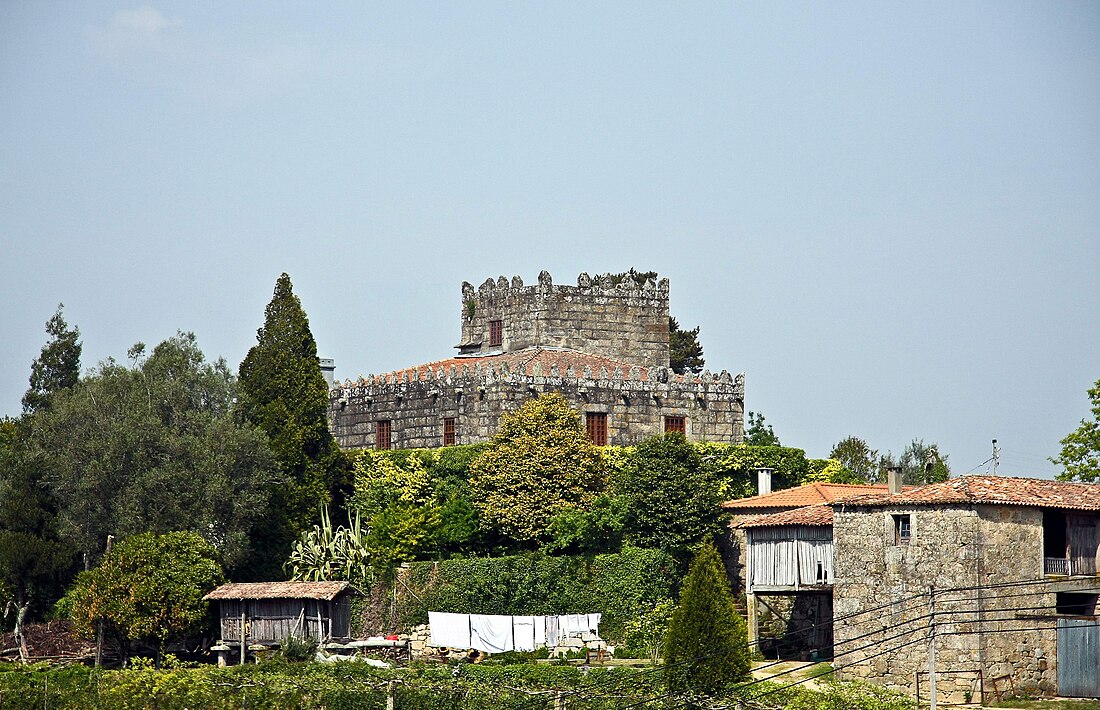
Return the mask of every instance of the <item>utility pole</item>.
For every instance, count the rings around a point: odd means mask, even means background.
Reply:
[[[998,475],[999,458],[1000,454],[1000,449],[998,446],[997,438],[992,440],[993,454],[992,458],[993,462],[993,475],[996,476]]]
[[[936,629],[935,612],[934,587],[930,587],[929,592],[929,617],[930,623],[929,646],[929,674],[930,682],[929,686],[930,696],[930,710],[937,710],[937,692],[936,659]]]

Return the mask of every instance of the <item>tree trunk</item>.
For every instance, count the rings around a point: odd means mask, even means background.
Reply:
[[[26,642],[24,631],[24,623],[27,612],[29,608],[29,601],[26,600],[26,589],[24,584],[21,580],[17,586],[15,606],[15,621],[14,634],[19,648],[20,662],[26,663],[30,655]]]

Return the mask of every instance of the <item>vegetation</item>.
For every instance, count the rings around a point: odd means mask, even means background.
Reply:
[[[716,695],[731,685],[749,678],[750,660],[746,625],[737,612],[722,563],[713,545],[708,542],[698,550],[681,590],[679,604],[671,618],[665,643],[663,660],[670,689],[684,691],[689,690],[707,695]]]
[[[239,407],[242,418],[265,434],[286,478],[267,507],[262,522],[252,530],[264,555],[255,559],[247,572],[251,577],[269,577],[278,574],[279,561],[285,558],[293,542],[314,523],[318,509],[331,503],[333,490],[341,484],[342,458],[328,427],[328,389],[318,362],[316,344],[300,301],[293,293],[289,276],[283,273],[277,281],[272,299],[266,307],[264,325],[257,331],[257,344],[251,348],[240,366]]]
[[[29,388],[22,399],[23,410],[25,414],[31,414],[47,407],[53,393],[73,387],[79,382],[80,362],[82,346],[79,340],[79,329],[69,327],[63,316],[63,304],[59,304],[53,316],[47,321],[46,330],[51,339],[43,347],[39,357],[32,364]]]
[[[705,364],[702,346],[698,339],[700,330],[698,326],[693,329],[681,329],[676,319],[670,316],[669,320],[670,340],[670,368],[678,374],[692,373],[697,374],[702,371]]]
[[[550,393],[528,401],[518,409],[503,416],[499,430],[488,447],[471,463],[469,485],[473,503],[480,513],[482,527],[504,535],[522,544],[532,545],[550,539],[550,521],[564,510],[585,508],[592,503],[604,485],[605,478],[598,449],[591,443],[576,413],[561,394]]]
[[[850,436],[836,443],[830,453],[830,458],[835,459],[858,479],[864,482],[876,482],[880,479],[879,468],[879,452],[871,448],[864,439],[854,436]]]
[[[627,460],[617,487],[628,501],[627,526],[627,539],[636,546],[661,549],[685,559],[689,549],[719,531],[719,484],[712,469],[705,466],[699,452],[678,432],[644,440]]]
[[[756,413],[749,411],[747,417],[747,425],[745,430],[744,443],[750,446],[781,446],[780,440],[774,432],[772,425],[766,424],[764,415],[760,413]]]
[[[105,361],[76,387],[53,394],[48,410],[39,411],[31,420],[33,455],[42,459],[50,490],[57,500],[60,534],[92,563],[99,554],[109,533],[121,538],[143,532],[166,533],[179,529],[198,532],[216,547],[227,565],[235,569],[245,565],[252,551],[249,532],[281,479],[263,433],[238,422],[233,415],[234,379],[223,361],[208,365],[192,334],[180,333],[157,346],[147,358],[142,343],[131,348],[132,368]]]
[[[1058,476],[1059,480],[1093,482],[1100,482],[1100,379],[1087,391],[1091,405],[1092,417],[1082,419],[1079,427],[1061,440],[1062,450],[1058,457],[1051,458],[1052,462],[1063,467],[1063,472]]]
[[[117,640],[124,655],[128,655],[130,641],[143,640],[153,643],[159,651],[168,640],[194,630],[206,619],[207,603],[201,598],[223,580],[223,574],[215,549],[201,537],[192,532],[173,532],[163,535],[145,533],[122,540],[103,559],[99,566],[78,576],[67,597],[75,630],[89,637],[93,636],[100,621],[105,622],[105,630]]]

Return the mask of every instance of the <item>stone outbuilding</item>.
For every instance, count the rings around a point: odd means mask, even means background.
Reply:
[[[1096,576],[1100,517],[1100,486],[1035,479],[969,475],[904,491],[851,498],[832,504],[834,551],[833,601],[836,668],[841,678],[861,678],[916,694],[922,702],[929,698],[934,668],[938,700],[949,702],[989,701],[1004,693],[1100,697],[1100,619],[1096,616],[1100,579]]]

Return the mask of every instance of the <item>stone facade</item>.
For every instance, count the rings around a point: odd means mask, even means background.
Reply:
[[[835,565],[834,620],[838,674],[843,678],[862,678],[913,694],[920,674],[921,700],[928,698],[930,600],[934,601],[939,700],[959,703],[1009,691],[1048,695],[1056,693],[1056,634],[1053,619],[1056,586],[1025,582],[1043,580],[1043,510],[1029,507],[981,504],[901,507],[863,507],[839,503],[834,506]],[[897,528],[904,515],[912,528],[908,543],[898,541]]]
[[[524,286],[518,275],[509,282],[503,275],[496,282],[488,278],[477,291],[467,282],[462,283],[461,300],[462,339],[458,347],[462,354],[508,353],[536,346],[564,348],[617,359],[640,366],[667,367],[669,363],[669,286],[667,278],[655,283],[651,280],[639,287],[630,277],[613,287],[610,277],[580,275],[576,286],[555,286],[549,273],[542,271],[536,286]],[[499,344],[494,342],[491,323],[499,322]]]
[[[391,373],[335,383],[330,390],[330,425],[342,448],[429,448],[486,441],[497,431],[502,414],[545,392],[560,392],[583,417],[595,416],[605,421],[607,445],[635,445],[646,438],[680,426],[692,440],[739,443],[743,440],[744,377],[726,372],[678,375],[669,368],[668,333],[668,281],[611,288],[606,277],[590,279],[583,273],[576,287],[555,287],[544,271],[537,286],[524,287],[519,279],[486,282],[477,293],[463,283],[462,353],[456,357]],[[489,350],[490,321],[500,321],[501,345]]]

